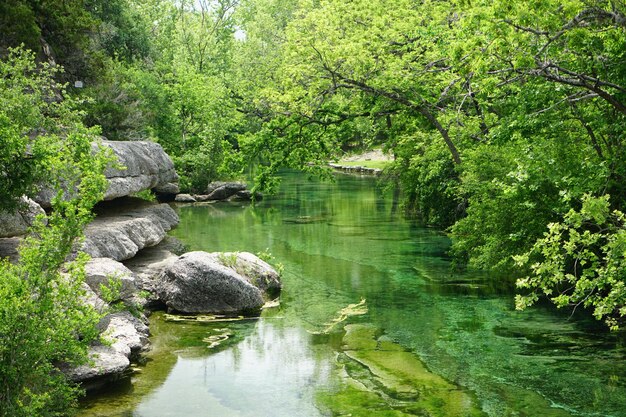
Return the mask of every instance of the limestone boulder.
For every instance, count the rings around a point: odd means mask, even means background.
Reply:
[[[88,389],[96,389],[107,383],[117,380],[127,374],[132,359],[148,346],[149,331],[147,325],[126,311],[109,315],[104,318],[99,325],[102,331],[102,335],[107,342],[106,344],[97,344],[89,348],[89,363],[73,368],[66,367],[62,370],[75,382],[79,382]]]
[[[176,195],[175,200],[177,202],[181,202],[188,203],[195,202],[197,201],[195,197],[189,194],[182,193]]]
[[[102,145],[112,150],[118,161],[125,169],[108,168],[105,173],[109,184],[104,199],[108,200],[132,194],[141,191],[151,189],[173,191],[178,181],[178,176],[175,171],[173,162],[163,149],[160,144],[147,141],[132,141],[128,142],[102,141]]]
[[[197,251],[187,253],[172,262],[164,268],[158,279],[157,288],[159,297],[170,310],[186,313],[219,313],[223,314],[248,312],[260,309],[265,302],[261,290],[231,268],[225,266],[217,260],[215,255],[204,252]]]
[[[176,254],[183,252],[182,243],[171,237],[167,237],[159,245],[141,250],[136,256],[126,261],[125,264],[133,273],[135,277],[135,282],[138,289],[146,294],[146,298],[141,300],[144,308],[155,309],[163,306],[157,294],[157,279],[165,267],[178,258]]]
[[[0,259],[7,258],[11,263],[15,263],[19,260],[19,256],[18,249],[23,240],[23,237],[13,237],[11,238],[0,238]]]
[[[242,190],[235,193],[235,194],[228,198],[229,201],[249,201],[253,199],[257,201],[258,201],[262,200],[263,196],[263,194],[258,192],[254,193],[252,191],[245,189],[247,190]]]
[[[104,172],[109,184],[104,196],[104,200],[110,200],[146,190],[152,190],[166,194],[175,194],[179,193],[178,182],[178,177],[171,159],[159,144],[147,141],[115,141],[101,140],[102,147],[110,149],[115,156],[120,167],[125,168],[111,167]],[[34,200],[43,207],[50,207],[52,199],[57,191],[43,185]],[[75,195],[75,190],[65,190],[66,199]],[[93,144],[94,152],[97,146]]]
[[[266,298],[275,296],[281,291],[281,282],[279,273],[274,268],[254,254],[247,252],[215,252],[210,254],[214,260],[242,276],[245,280],[261,290]]]
[[[234,196],[237,192],[242,191],[247,189],[246,184],[239,182],[211,182],[207,187],[207,200],[224,200]]]
[[[137,288],[134,275],[131,270],[121,263],[109,258],[92,258],[85,266],[85,281],[94,293],[100,297],[102,296],[102,286],[111,287],[112,283],[111,280],[119,282],[119,299],[110,301],[121,301],[127,303],[133,303],[137,292]]]
[[[35,218],[39,215],[45,216],[45,212],[41,206],[31,199],[26,197],[22,197],[19,202],[17,209],[12,212],[0,212],[0,238],[5,238],[23,235],[25,234],[30,226],[34,224]]]

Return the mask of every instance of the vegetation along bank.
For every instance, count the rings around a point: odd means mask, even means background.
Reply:
[[[402,187],[406,213],[448,231],[453,240],[452,253],[458,265],[497,271],[518,285],[517,308],[524,309],[544,297],[563,309],[583,308],[616,331],[626,315],[625,137],[626,127],[626,6],[619,0],[477,1],[473,2],[388,0],[321,1],[271,0],[106,0],[31,1],[9,0],[0,3],[0,188],[5,194],[0,206],[20,229],[33,225],[19,250],[8,250],[14,262],[0,265],[0,402],[3,415],[50,415],[73,404],[77,391],[56,371],[58,363],[79,364],[98,335],[99,313],[70,295],[81,291],[87,256],[75,254],[76,242],[93,217],[93,207],[102,200],[119,197],[104,172],[122,171],[115,148],[94,145],[101,135],[112,141],[136,141],[149,150],[158,145],[172,160],[160,186],[171,194],[208,195],[207,183],[255,174],[255,191],[275,189],[277,169],[288,166],[327,176],[329,162],[345,154],[379,147],[394,156],[380,178]],[[152,188],[150,172],[136,174],[127,166],[129,177],[148,186],[139,190],[120,180],[122,195]],[[23,198],[47,194],[47,215]],[[152,213],[153,230],[166,227]],[[179,176],[178,191],[174,188],[173,167]],[[1,244],[15,248],[16,239]]]

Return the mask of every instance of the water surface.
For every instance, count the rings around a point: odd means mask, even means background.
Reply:
[[[375,335],[390,346],[388,358],[400,358],[408,369],[422,366],[451,391],[487,416],[626,416],[626,374],[624,336],[609,333],[583,315],[572,318],[543,305],[525,312],[514,312],[511,290],[505,279],[472,272],[454,273],[445,254],[450,241],[441,233],[404,218],[391,197],[378,192],[373,178],[338,175],[335,184],[310,181],[301,174],[285,174],[281,192],[255,205],[224,203],[178,206],[181,223],[173,233],[192,250],[268,252],[285,267],[280,308],[265,311],[260,319],[228,323],[203,324],[166,322],[159,313],[152,316],[153,348],[148,361],[131,379],[114,390],[87,400],[80,416],[314,417],[331,415],[380,416],[446,415],[445,399],[427,400],[434,388],[426,386],[418,393],[394,392],[369,365],[375,357],[362,354],[364,362],[353,361],[360,353],[350,353],[339,331],[323,337],[315,334],[343,308],[365,298],[369,313],[347,319],[346,324],[359,324],[354,329],[375,329]],[[207,337],[227,333],[231,337],[217,349],[208,349]],[[420,401],[429,401],[428,410],[415,408]],[[399,375],[391,361],[381,366]],[[470,407],[456,413],[470,416]],[[387,354],[376,351],[376,359]]]

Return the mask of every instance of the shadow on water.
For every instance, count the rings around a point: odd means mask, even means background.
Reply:
[[[152,318],[153,348],[149,362],[125,384],[106,394],[87,400],[81,416],[133,416],[306,417],[350,415],[355,416],[487,415],[496,417],[626,416],[626,352],[623,334],[611,334],[583,313],[572,317],[545,304],[524,312],[514,311],[512,280],[475,272],[454,273],[445,254],[450,241],[438,231],[421,227],[400,215],[392,194],[377,192],[374,179],[339,175],[335,183],[310,182],[302,174],[286,173],[280,193],[254,205],[222,204],[179,206],[180,226],[172,233],[192,250],[269,252],[286,267],[280,308],[266,313],[257,321],[214,326],[166,322],[158,315]],[[347,319],[347,333],[341,328],[327,335],[311,334],[333,320],[339,310],[362,299],[367,300],[368,314]],[[207,349],[207,340],[217,333],[231,335],[218,349]]]

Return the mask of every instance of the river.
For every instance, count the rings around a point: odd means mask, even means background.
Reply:
[[[286,173],[278,195],[270,196],[256,205],[227,203],[177,206],[182,223],[172,233],[192,250],[268,252],[284,267],[281,307],[266,310],[259,319],[214,323],[170,322],[159,312],[150,317],[153,348],[146,361],[128,381],[83,402],[80,417],[151,417],[184,416],[228,417],[409,416],[615,416],[626,416],[626,351],[623,334],[610,333],[583,313],[572,317],[545,304],[520,313],[513,308],[513,291],[507,279],[474,272],[454,272],[445,253],[450,243],[444,234],[406,219],[390,197],[376,188],[376,179],[337,174],[335,182],[310,181],[302,174]],[[367,314],[351,316],[327,334],[320,332],[344,307],[365,300]],[[351,342],[340,330],[345,324],[353,336]],[[219,347],[209,348],[210,341],[227,338]]]

